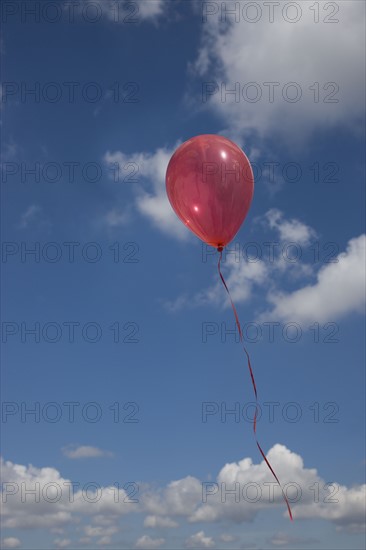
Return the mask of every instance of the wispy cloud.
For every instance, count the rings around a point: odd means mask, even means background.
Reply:
[[[41,211],[42,210],[40,206],[35,204],[31,204],[25,211],[21,216],[19,224],[19,229],[24,229],[28,228],[31,224],[39,220]]]
[[[103,457],[114,457],[113,453],[91,446],[77,446],[72,445],[62,448],[63,453],[67,458],[74,459],[94,458]]]
[[[14,161],[19,156],[20,150],[19,146],[13,139],[9,139],[9,141],[2,144],[2,149],[1,154],[2,162],[7,162]],[[2,104],[1,101],[1,94],[0,97],[0,105]]]
[[[268,278],[268,268],[263,261],[252,262],[246,259],[237,262],[234,257],[229,256],[224,264],[225,278],[234,301],[238,303],[242,303],[247,301],[251,298],[254,287],[263,285]],[[191,296],[187,294],[182,295],[175,299],[164,303],[165,308],[172,312],[185,308],[190,308],[203,307],[209,305],[229,307],[229,303],[227,300],[222,287],[221,281],[216,277],[216,282]]]
[[[191,549],[202,549],[207,548],[205,549],[213,548],[215,545],[213,538],[205,535],[204,531],[200,531],[186,539],[185,543],[185,547]]]
[[[354,312],[362,313],[365,309],[365,265],[366,235],[362,235],[349,241],[346,251],[338,255],[335,262],[323,266],[317,274],[317,280],[315,284],[303,287],[290,293],[271,290],[267,298],[273,308],[262,316],[279,320],[291,320],[296,319],[302,322],[314,321],[323,322],[337,319]]]
[[[56,547],[61,549],[64,548],[68,548],[72,543],[73,542],[69,539],[65,538],[61,539],[62,538],[58,538],[53,541]]]
[[[244,257],[236,258],[234,254],[228,256],[222,268],[233,299],[237,304],[249,301],[253,296],[255,290],[261,288],[263,296],[269,307],[266,311],[258,314],[258,320],[271,319],[286,321],[296,320],[300,323],[312,322],[316,320],[320,322],[333,321],[351,313],[363,313],[365,306],[365,276],[366,234],[350,240],[345,251],[341,253],[330,262],[321,267],[317,274],[315,283],[305,285],[291,292],[283,291],[284,277],[289,275],[293,282],[299,280],[304,281],[314,278],[314,265],[301,261],[287,261],[283,254],[277,254],[276,258],[259,259],[255,261]],[[299,247],[307,245],[317,236],[316,232],[308,225],[296,219],[287,220],[279,210],[273,209],[255,221],[267,226],[278,233],[280,243],[294,243]],[[165,301],[164,305],[167,310],[173,312],[187,308],[203,307],[208,305],[229,307],[229,301],[224,296],[220,281],[216,278],[216,282],[204,289],[192,295],[184,293],[172,300]]]
[[[313,275],[313,265],[300,261],[293,262],[287,261],[283,254],[277,252],[275,258],[266,258],[262,259],[233,253],[224,254],[222,269],[233,299],[237,303],[244,303],[251,299],[255,290],[261,288],[270,288],[274,292],[281,283],[281,278],[285,275],[289,275],[293,279],[308,277]],[[296,243],[299,247],[309,244],[312,238],[316,238],[316,232],[308,225],[297,219],[286,219],[280,210],[273,209],[253,222],[273,231],[278,235],[280,244],[287,243]],[[221,282],[215,275],[217,281],[192,296],[184,293],[173,300],[169,300],[164,303],[166,309],[173,312],[182,309],[200,307],[209,305],[229,307],[228,299],[224,298]]]
[[[131,218],[131,213],[125,209],[113,208],[106,213],[104,220],[107,226],[112,228],[124,226],[130,222]]]
[[[172,520],[171,518],[162,516],[149,515],[145,517],[144,523],[144,527],[153,528],[174,528],[178,527],[178,523]]]
[[[317,235],[315,230],[308,225],[297,219],[286,219],[281,211],[278,209],[273,208],[266,212],[266,214],[261,218],[256,218],[271,229],[278,232],[281,242],[285,242],[289,243],[294,242],[299,245],[306,245],[310,243],[312,239],[316,238]]]
[[[7,537],[1,540],[1,548],[4,550],[18,549],[21,545],[21,540],[15,537]]]
[[[135,544],[135,548],[142,550],[146,550],[150,549],[152,550],[160,548],[165,542],[165,538],[155,538],[155,539],[147,535],[143,535],[137,540]]]
[[[166,170],[170,159],[176,147],[171,149],[163,148],[158,149],[153,153],[139,152],[129,155],[121,151],[117,151],[113,152],[107,151],[103,159],[107,166],[118,166],[121,174],[126,167],[129,167],[130,175],[125,185],[133,185],[135,194],[134,207],[140,214],[148,219],[157,229],[170,236],[181,240],[185,240],[189,238],[189,232],[177,218],[170,204],[166,194],[165,181]],[[115,215],[118,209],[111,214],[109,212],[110,220],[114,221],[119,217]],[[109,177],[113,178],[112,173]],[[124,213],[123,220],[125,221]]]
[[[282,532],[278,532],[267,541],[272,545],[276,547],[287,547],[291,545],[291,549],[294,546],[312,545],[313,544],[320,543],[318,539],[310,537],[309,538],[305,537],[298,537]]]

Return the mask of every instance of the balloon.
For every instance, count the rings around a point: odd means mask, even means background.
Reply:
[[[254,190],[254,181],[253,174],[249,161],[243,151],[234,143],[223,136],[213,135],[201,135],[192,138],[181,145],[172,156],[168,165],[166,175],[166,187],[169,200],[176,214],[189,229],[202,240],[219,250],[218,270],[220,278],[230,300],[240,338],[246,357],[255,397],[256,406],[253,421],[253,430],[257,446],[263,459],[280,487],[291,521],[293,517],[289,501],[275,472],[261,447],[256,434],[258,407],[258,398],[257,389],[249,355],[244,343],[243,335],[237,311],[228,286],[221,271],[222,252],[224,247],[232,241],[246,217],[250,207]]]
[[[221,251],[228,243],[232,241],[246,217],[251,204],[254,188],[254,181],[253,174],[249,161],[243,151],[233,142],[223,136],[207,134],[194,137],[182,144],[175,152],[170,160],[166,175],[166,187],[169,200],[176,214],[187,227],[203,241]]]

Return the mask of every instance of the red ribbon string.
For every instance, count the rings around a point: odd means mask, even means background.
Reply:
[[[239,334],[241,343],[247,358],[248,367],[256,400],[256,405],[253,423],[253,432],[257,446],[264,460],[277,482],[282,492],[283,497],[286,504],[291,521],[293,521],[292,511],[287,497],[277,476],[274,470],[269,462],[258,441],[256,432],[258,411],[258,394],[249,354],[244,344],[244,339],[237,311],[226,282],[222,274],[221,270],[222,250],[218,249],[220,254],[218,264],[218,271],[223,285],[230,299],[231,304]]]

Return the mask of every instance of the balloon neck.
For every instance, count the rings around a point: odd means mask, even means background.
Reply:
[[[223,246],[219,246],[217,249],[217,250],[220,254],[222,252],[224,247]]]

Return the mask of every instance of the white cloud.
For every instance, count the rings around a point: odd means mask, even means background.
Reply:
[[[163,538],[158,538],[154,539],[147,535],[144,535],[139,538],[135,543],[135,547],[142,550],[147,549],[155,549],[159,548],[165,543],[165,539]]]
[[[238,23],[230,15],[226,24],[220,22],[220,6],[217,2],[218,13],[207,18],[203,25],[202,42],[194,68],[203,83],[210,82],[224,83],[230,91],[238,82],[240,95],[221,95],[221,91],[208,97],[206,105],[222,118],[228,125],[232,135],[248,136],[254,133],[264,138],[280,136],[292,144],[320,128],[334,128],[340,124],[352,129],[356,124],[360,129],[364,110],[364,53],[362,47],[364,32],[364,3],[356,1],[341,3],[339,13],[333,16],[339,23],[324,23],[324,18],[331,15],[331,9],[324,2],[319,3],[320,23],[314,23],[314,9],[305,3],[296,3],[302,14],[296,23],[287,22],[282,15],[282,5],[275,8],[274,22],[269,22],[268,7],[256,4],[263,13],[256,23],[247,22],[242,14],[246,4],[236,3],[240,11]],[[282,93],[286,94],[284,87],[289,82],[297,83],[301,99],[297,102],[284,101]],[[253,87],[247,90],[243,87],[250,82],[256,83],[260,99],[255,103],[242,98],[255,97],[257,92]],[[269,102],[269,82],[276,83],[273,102]],[[319,99],[315,101],[314,91],[308,88],[319,82]],[[288,97],[296,97],[296,88],[288,88]],[[295,18],[294,7],[288,13],[289,18]],[[325,90],[323,86],[330,82],[336,83]],[[248,17],[254,19],[253,8]],[[333,90],[337,91],[333,97],[329,95]],[[336,98],[339,102],[328,102]]]
[[[233,299],[235,303],[244,303],[251,298],[255,287],[274,286],[275,282],[275,276],[282,275],[286,272],[293,278],[313,275],[312,266],[301,261],[290,261],[275,248],[275,257],[271,258],[264,253],[262,260],[260,256],[260,244],[258,243],[258,251],[249,247],[245,254],[233,243],[223,250],[222,270]],[[256,218],[255,222],[276,231],[282,244],[296,243],[298,248],[309,244],[311,240],[317,236],[316,231],[308,225],[297,219],[286,219],[281,211],[277,209],[271,209],[261,217]],[[185,308],[200,307],[208,304],[230,306],[229,302],[221,283],[215,273],[216,282],[203,290],[198,292],[192,296],[185,294],[179,296],[175,299],[166,301],[164,305],[169,311],[173,312]]]
[[[82,537],[79,539],[79,543],[85,545],[87,545],[91,543],[92,541],[93,540],[88,537]]]
[[[106,213],[104,221],[107,225],[112,228],[119,227],[127,225],[130,221],[131,217],[129,212],[124,209],[118,208],[113,208]]]
[[[233,535],[225,533],[224,533],[222,535],[221,533],[220,537],[219,537],[221,541],[226,543],[233,542],[238,538]]]
[[[84,525],[83,539],[88,541],[104,539],[103,544],[107,544],[120,529],[119,520],[127,513],[140,512],[160,519],[146,521],[159,527],[172,527],[166,523],[167,516],[174,519],[180,517],[191,523],[210,523],[222,521],[226,527],[229,522],[240,523],[251,522],[262,510],[277,509],[283,514],[287,514],[281,493],[264,461],[256,464],[248,457],[237,462],[229,463],[222,467],[214,481],[203,483],[192,475],[172,482],[160,488],[144,486],[139,493],[139,504],[128,503],[128,495],[121,489],[114,487],[102,487],[98,498],[96,491],[88,489],[88,499],[95,502],[88,502],[80,487],[76,487],[70,499],[70,480],[64,479],[55,468],[37,468],[2,461],[2,527],[9,529],[42,529],[52,531],[56,529],[71,527],[80,522],[91,520],[91,524]],[[331,522],[337,529],[352,533],[361,531],[365,523],[365,496],[366,484],[347,487],[336,482],[326,488],[326,484],[315,469],[305,467],[302,457],[277,443],[268,451],[267,456],[285,488],[288,483],[288,496],[291,501],[297,495],[296,502],[292,502],[292,509],[295,519],[321,519]],[[136,548],[159,548],[166,540],[145,535],[136,541]],[[212,543],[212,539],[200,531],[195,536],[194,544],[206,544],[207,549]],[[34,492],[38,483],[40,499],[36,503]],[[223,498],[226,490],[231,491],[236,490],[237,500],[232,493]],[[319,487],[319,498],[315,498],[314,488]]]
[[[256,287],[267,289],[266,300],[270,306],[269,310],[259,314],[258,321],[273,319],[281,321],[295,321],[301,323],[334,321],[351,313],[362,313],[365,309],[365,261],[366,235],[362,235],[349,241],[345,252],[340,253],[333,261],[322,265],[316,276],[316,282],[289,293],[280,290],[281,281],[280,276],[287,275],[293,280],[298,279],[307,280],[314,277],[314,266],[301,260],[301,254],[292,261],[291,250],[287,253],[291,256],[287,259],[281,246],[276,246],[273,258],[263,253],[263,258],[250,257],[250,247],[245,254],[231,246],[224,250],[222,270],[232,297],[236,305],[250,300]],[[313,228],[296,218],[286,219],[279,209],[271,209],[255,221],[277,232],[280,245],[296,243],[295,256],[302,247],[309,246],[318,235]],[[164,303],[166,309],[172,312],[185,308],[192,308],[212,305],[230,307],[230,303],[219,279],[215,274],[216,282],[191,296],[186,293]]]
[[[144,527],[155,528],[174,528],[178,527],[178,523],[172,520],[171,518],[167,517],[151,515],[149,515],[145,518],[144,523]]]
[[[237,261],[235,256],[228,255],[225,262],[222,265],[222,270],[227,284],[230,290],[231,295],[235,303],[243,303],[250,299],[254,287],[263,285],[268,277],[268,267],[262,260],[256,261],[250,261],[245,258],[241,258],[241,261]],[[230,307],[230,302],[220,280],[217,276],[214,284],[190,297],[187,295],[180,296],[174,300],[165,302],[165,306],[168,310],[173,312],[186,307],[199,307],[211,304],[218,306]]]
[[[312,502],[308,505],[300,504],[297,510],[297,516],[299,519],[312,518],[324,519],[332,522],[336,525],[337,531],[345,531],[349,533],[363,533],[365,530],[365,514],[366,492],[366,484],[349,488],[335,484],[335,488],[339,491],[328,499],[336,501],[330,504],[324,501],[319,503]]]
[[[311,322],[316,321],[320,322],[333,321],[354,312],[363,313],[365,306],[365,259],[366,235],[362,235],[349,241],[346,251],[337,256],[337,262],[328,264],[322,267],[318,273],[316,283],[290,293],[285,293],[276,291],[269,294],[267,298],[273,306],[272,310],[264,316],[287,321],[294,320],[301,322]]]
[[[1,547],[3,550],[12,549],[16,549],[20,547],[21,546],[21,542],[18,538],[14,537],[8,537],[1,540]]]
[[[100,526],[113,526],[115,521],[115,519],[112,515],[110,516],[100,515],[96,515],[92,518],[92,522],[97,525]]]
[[[270,268],[270,273],[272,280],[275,274],[287,274],[293,279],[304,277],[312,276],[314,271],[314,266],[301,260],[304,251],[304,247],[309,247],[313,239],[317,237],[316,231],[310,226],[295,218],[285,219],[283,212],[278,209],[273,208],[268,211],[262,216],[256,218],[253,222],[261,224],[264,228],[273,230],[278,236],[279,242],[275,241],[271,243],[267,243],[268,248],[263,247],[265,251],[265,259],[271,264]],[[272,246],[271,250],[268,246]]]
[[[234,257],[229,256],[226,263],[230,271],[226,279],[232,297],[235,302],[245,302],[250,298],[251,292],[254,285],[260,285],[264,283],[268,276],[268,268],[263,261],[254,262],[246,261],[236,262]],[[216,294],[218,301],[222,302],[222,296],[220,297]]]
[[[105,535],[101,537],[101,538],[97,540],[97,543],[100,547],[101,546],[112,544],[112,542],[113,542],[111,537],[107,535]]]
[[[203,484],[197,479],[190,476],[170,483],[166,488],[151,492],[143,495],[143,509],[154,509],[156,515],[166,515],[168,509],[171,516],[185,517],[191,523],[230,521],[237,523],[251,522],[261,510],[279,508],[287,514],[280,489],[275,482],[264,461],[254,464],[250,458],[245,458],[237,463],[227,463],[218,474],[215,482],[210,482],[210,485]],[[317,519],[322,518],[332,522],[338,528],[353,532],[364,528],[365,497],[366,485],[360,485],[349,488],[336,483],[327,489],[324,481],[314,468],[305,468],[302,457],[277,443],[266,454],[285,488],[288,483],[288,496],[292,503],[292,510],[295,518]],[[231,490],[235,488],[237,492],[237,502],[233,494],[228,494],[225,498],[225,490]],[[322,498],[314,498],[314,487],[319,487]]]
[[[70,446],[62,448],[63,454],[67,457],[71,459],[93,458],[98,457],[113,457],[113,453],[91,446]]]
[[[56,548],[66,548],[70,546],[71,544],[71,540],[66,538],[62,539],[59,538],[54,540],[54,544],[58,547]]]
[[[46,528],[61,527],[71,522],[73,516],[65,503],[55,503],[51,506],[46,500],[42,499],[38,502],[35,502],[35,497],[20,494],[23,489],[34,489],[38,482],[40,487],[47,483],[55,483],[57,487],[64,482],[58,471],[53,468],[43,468],[39,469],[32,466],[27,467],[22,465],[14,464],[9,461],[5,462],[1,460],[1,474],[3,482],[2,490],[3,494],[2,524],[4,528]],[[50,490],[48,499],[52,496],[52,490]],[[10,496],[13,491],[15,496]]]
[[[200,531],[186,539],[185,543],[185,547],[194,549],[199,548],[212,548],[215,546],[215,542],[212,538],[205,535],[204,531]]]
[[[299,245],[306,245],[310,243],[311,239],[316,237],[316,233],[314,229],[297,219],[285,219],[283,214],[280,210],[273,208],[266,212],[264,216],[263,221],[267,223],[270,228],[278,231],[279,236],[282,242],[294,242]]]
[[[292,510],[295,518],[312,518],[323,517],[332,521],[337,525],[347,526],[355,523],[361,528],[364,524],[364,500],[366,485],[350,488],[335,483],[334,488],[336,495],[332,500],[327,491],[317,503],[311,490],[312,483],[317,483],[319,487],[324,487],[325,483],[318,475],[316,470],[305,468],[302,458],[289,450],[284,446],[277,444],[269,450],[267,456],[285,487],[287,483],[295,483],[300,490],[298,503],[292,505]],[[255,517],[259,510],[272,505],[284,505],[279,488],[274,484],[273,503],[269,503],[269,487],[266,483],[274,481],[269,472],[264,462],[258,465],[253,464],[250,459],[245,459],[237,463],[227,464],[220,472],[217,478],[219,486],[223,483],[226,488],[233,488],[235,482],[239,484],[242,496],[247,494],[247,498],[241,498],[238,504],[231,496],[222,506],[220,493],[213,495],[211,504],[207,496],[207,504],[203,504],[192,517],[192,521],[216,521],[220,519],[230,519],[237,522],[249,521]],[[258,485],[252,492],[243,493],[243,488],[253,483]],[[288,494],[289,498],[294,498],[298,492],[293,488]],[[256,498],[257,494],[261,497],[256,503],[248,500]],[[326,502],[326,496],[332,502]]]
[[[118,528],[112,525],[108,526],[98,526],[88,525],[84,527],[85,536],[90,537],[94,537],[109,536],[114,534],[118,532]]]
[[[166,4],[166,0],[134,0],[137,2],[139,10],[139,15],[144,19],[154,19],[163,14],[164,10],[167,6]]]
[[[291,549],[295,545],[306,545],[313,544],[320,541],[316,540],[318,539],[312,538],[296,537],[283,532],[278,532],[269,539],[270,544],[276,547],[286,547],[291,545]]]
[[[138,212],[150,220],[155,227],[167,234],[178,239],[183,240],[187,239],[189,232],[178,219],[172,208],[166,195],[165,178],[166,170],[170,159],[175,149],[179,144],[172,149],[161,148],[152,153],[136,153],[128,155],[120,151],[112,152],[107,151],[103,159],[107,166],[118,164],[120,171],[128,165],[133,173],[131,184],[135,186],[136,190],[135,206]],[[149,187],[147,191],[141,184],[141,180],[145,181]]]
[[[157,491],[149,490],[143,495],[143,506],[146,511],[153,514],[163,516],[169,515],[182,516],[188,516],[200,500],[202,489],[199,480],[191,476],[185,478],[177,481],[170,482],[166,488]]]
[[[137,504],[131,502],[126,492],[121,488],[111,487],[89,488],[87,499],[80,483],[73,486],[71,481],[62,477],[59,471],[52,467],[37,468],[31,465],[27,466],[17,464],[1,459],[2,493],[2,524],[3,528],[16,529],[48,529],[52,531],[69,526],[84,517],[96,517],[100,520],[101,516],[117,521],[123,515],[137,511]]]

